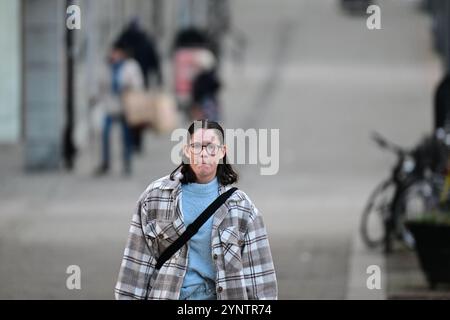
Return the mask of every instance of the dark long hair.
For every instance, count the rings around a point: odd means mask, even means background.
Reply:
[[[218,178],[218,182],[223,185],[227,185],[235,183],[238,179],[238,175],[227,161],[226,153],[223,158],[222,163],[219,163],[217,167],[216,177]],[[189,183],[196,182],[197,178],[195,174],[190,165],[183,162],[170,174],[170,179],[174,181],[174,176],[177,171],[181,168],[181,173],[183,174],[183,178],[179,181],[184,184]],[[224,131],[220,124],[216,122],[204,119],[197,122],[201,122],[201,126],[194,126],[195,122],[192,123],[188,129],[189,135],[190,135],[189,140],[194,133],[194,130],[199,129],[214,129],[219,130],[222,136],[218,138],[224,143]]]

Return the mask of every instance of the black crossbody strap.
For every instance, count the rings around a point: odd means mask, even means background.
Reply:
[[[157,261],[156,265],[156,269],[159,270],[164,263],[169,259],[191,238],[196,234],[201,227],[220,206],[225,203],[225,202],[238,188],[234,187],[218,196],[192,223],[187,226],[185,232],[170,245],[160,256]]]

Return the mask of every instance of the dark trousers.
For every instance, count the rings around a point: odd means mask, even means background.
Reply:
[[[143,140],[142,136],[143,132],[144,129],[140,127],[132,127],[131,129],[130,127],[131,140],[132,146],[134,151],[141,152],[142,150]]]
[[[102,164],[105,168],[109,168],[110,164],[110,134],[113,122],[117,122],[121,125],[122,131],[122,137],[123,147],[122,145],[124,168],[129,170],[131,163],[131,157],[132,147],[131,140],[130,129],[123,115],[106,115],[104,121],[102,140],[103,143],[102,148]]]

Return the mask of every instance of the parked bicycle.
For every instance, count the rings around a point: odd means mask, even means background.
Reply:
[[[426,190],[431,188],[432,192],[436,193],[437,182],[430,180],[433,173],[442,172],[442,166],[446,157],[446,148],[442,141],[433,136],[425,138],[417,147],[411,150],[407,150],[385,139],[379,133],[373,133],[373,139],[381,148],[392,152],[398,157],[389,177],[382,181],[375,189],[370,196],[363,212],[360,224],[360,230],[363,241],[370,249],[382,246],[386,253],[391,252],[394,242],[399,241],[411,249],[414,245],[414,239],[405,226],[406,219],[411,213],[411,200],[412,194],[419,195],[425,195]],[[432,196],[421,197],[422,200],[431,201]],[[419,209],[415,211],[423,210],[423,208]]]
[[[399,238],[403,238],[403,230],[399,222],[399,217],[395,214],[396,202],[401,192],[416,179],[415,174],[415,162],[411,153],[400,147],[388,141],[379,134],[375,132],[372,137],[379,147],[394,153],[397,157],[396,163],[392,169],[390,176],[379,184],[371,194],[363,212],[360,228],[362,238],[368,247],[373,248],[378,247],[384,244],[385,251],[390,251],[391,247],[391,240],[394,233]]]

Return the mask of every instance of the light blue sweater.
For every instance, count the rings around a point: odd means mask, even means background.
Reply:
[[[189,250],[187,271],[183,283],[180,296],[188,295],[192,291],[200,284],[205,283],[205,279],[210,279],[215,282],[216,278],[216,271],[211,256],[211,234],[214,214],[212,215],[192,238],[188,241]],[[204,184],[195,183],[183,184],[181,197],[182,201],[181,206],[184,218],[184,222],[186,226],[194,221],[203,211],[210,204],[217,198],[219,186],[217,178],[214,178],[211,182]]]

